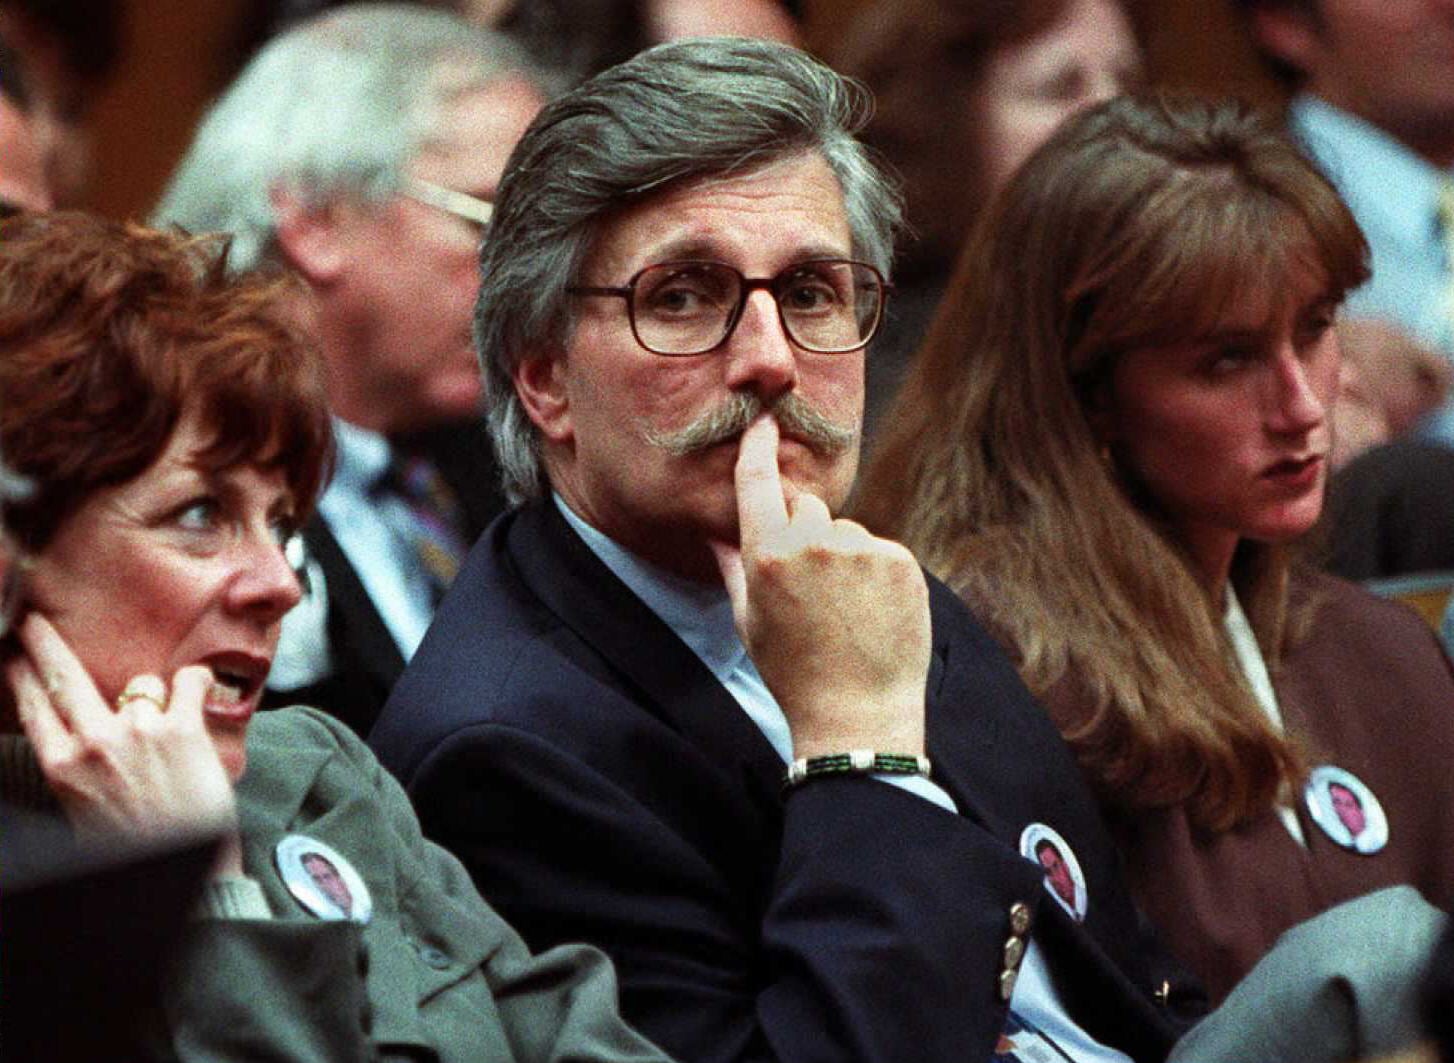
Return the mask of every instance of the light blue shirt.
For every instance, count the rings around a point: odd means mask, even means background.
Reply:
[[[1372,251],[1372,278],[1349,296],[1346,306],[1349,315],[1381,318],[1400,325],[1418,339],[1454,359],[1454,272],[1439,216],[1440,189],[1454,174],[1436,167],[1381,128],[1308,94],[1296,96],[1289,110],[1289,127],[1336,185],[1363,230]],[[1454,445],[1454,404],[1434,414],[1421,434]]]
[[[414,654],[432,619],[434,602],[430,576],[422,569],[412,531],[414,518],[405,502],[392,492],[378,490],[393,461],[392,447],[386,437],[334,418],[333,424],[337,458],[333,476],[319,502],[318,510],[406,661]],[[333,671],[327,637],[328,601],[326,578],[316,562],[308,563],[310,594],[284,618],[278,650],[268,684],[275,690],[293,690],[319,680]]]
[[[792,758],[791,734],[785,715],[762,680],[735,629],[730,598],[722,586],[700,584],[678,577],[633,555],[580,518],[557,494],[554,499],[562,515],[597,557],[687,645],[734,698],[787,765]],[[1096,1042],[1068,1017],[1033,938],[1025,952],[1010,1007],[1052,1038],[1076,1063],[1131,1063],[1128,1057]],[[951,812],[958,812],[951,797],[926,777],[886,776],[882,780],[914,792]]]

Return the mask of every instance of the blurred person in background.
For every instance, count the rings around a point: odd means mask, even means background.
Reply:
[[[493,460],[478,417],[481,383],[470,340],[470,314],[478,284],[476,257],[500,172],[516,140],[545,98],[545,78],[508,40],[444,12],[402,4],[355,4],[302,23],[267,44],[207,114],[154,214],[157,221],[232,237],[229,265],[233,270],[282,269],[306,282],[296,310],[321,344],[338,448],[338,468],[307,531],[310,594],[286,622],[271,684],[279,702],[301,700],[334,713],[364,735],[423,634],[463,552],[500,506]]]
[[[164,1022],[148,1060],[284,1059],[312,1063],[358,1060],[667,1062],[618,1018],[613,973],[601,954],[578,945],[532,957],[516,934],[482,901],[459,862],[423,839],[406,795],[351,732],[332,717],[302,707],[255,715],[283,616],[301,594],[283,547],[312,506],[327,467],[330,427],[317,351],[297,326],[284,279],[226,277],[223,242],[61,213],[0,222],[0,448],[31,489],[5,506],[8,531],[0,562],[25,578],[6,582],[19,633],[7,645],[3,716],[25,732],[0,734],[0,801],[64,820],[88,843],[161,841],[196,831],[221,832],[226,839],[163,999]],[[340,880],[323,891],[309,872],[322,856]],[[52,1020],[84,1025],[87,1014]]]
[[[114,73],[121,58],[125,11],[121,0],[0,0],[0,32],[19,55],[30,85],[32,126],[53,200],[60,206],[73,205],[81,200],[93,175],[88,114],[98,92]]]
[[[1349,296],[1348,315],[1390,322],[1432,351],[1426,354],[1404,341],[1370,345],[1355,354],[1371,388],[1419,392],[1426,435],[1454,446],[1454,411],[1445,405],[1454,350],[1454,73],[1454,9],[1444,0],[1234,0],[1269,67],[1294,94],[1288,113],[1289,129],[1326,170],[1366,234],[1372,251],[1371,281]],[[1398,407],[1397,394],[1381,405]]]
[[[520,40],[542,61],[566,71],[577,81],[586,79],[656,43],[687,37],[712,36],[748,36],[798,44],[800,35],[796,19],[796,4],[773,0],[633,0],[460,0],[461,13],[480,24],[492,26]]]
[[[718,0],[644,0],[643,9],[652,43],[691,37],[718,36],[752,37],[795,44],[799,41],[798,26],[787,5],[777,0],[736,0],[731,4],[723,4]]]
[[[622,61],[657,42],[689,36],[754,36],[797,44],[799,36],[797,0],[525,0],[417,0],[422,5],[455,12],[475,24],[500,31],[523,45],[537,62],[561,75],[566,83],[578,82]],[[356,0],[256,0],[246,5],[236,25],[224,67],[236,71],[269,38],[325,11],[349,5]]]
[[[902,178],[908,228],[883,329],[868,360],[867,433],[871,435],[933,315],[963,243],[988,202],[1018,166],[1068,115],[1142,83],[1141,51],[1119,0],[877,0],[864,8],[824,56],[833,67],[866,83],[876,96],[876,109],[864,137]]]

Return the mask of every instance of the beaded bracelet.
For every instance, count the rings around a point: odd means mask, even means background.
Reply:
[[[789,789],[815,778],[855,774],[918,775],[928,778],[932,772],[929,759],[922,755],[879,753],[865,748],[842,753],[796,759],[790,763],[784,776],[783,789]]]

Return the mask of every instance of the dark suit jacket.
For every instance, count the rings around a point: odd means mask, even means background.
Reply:
[[[1344,578],[1356,581],[1454,569],[1454,459],[1454,451],[1444,445],[1406,439],[1368,450],[1336,473],[1330,483],[1326,518],[1327,552],[1326,569]]]
[[[1144,1061],[1162,1058],[1180,1021],[1152,999],[1163,978],[1173,982],[1172,1005],[1197,1009],[1197,996],[1149,939],[1126,897],[1107,835],[1069,752],[1006,659],[948,590],[932,584],[934,651],[928,687],[928,744],[937,780],[957,802],[960,816],[872,778],[823,779],[783,795],[781,762],[755,725],[687,647],[590,552],[550,504],[507,514],[479,542],[370,737],[381,760],[404,780],[427,832],[460,855],[484,893],[534,946],[582,939],[602,946],[619,965],[625,1016],[683,1061],[762,1059],[928,1063],[988,1059],[1007,1016],[999,991],[1014,904],[1030,906],[1035,934],[1070,1013],[1092,1034]],[[1017,855],[1019,833],[1031,822],[1048,823],[1070,842],[1086,875],[1090,898],[1087,922],[1077,925],[1047,896],[1038,867]]]
[[[277,708],[300,703],[317,707],[347,723],[359,736],[366,736],[404,668],[405,660],[374,603],[325,520],[316,514],[303,531],[309,556],[322,570],[328,593],[327,637],[334,667],[330,673],[307,687],[266,693],[265,707]],[[497,468],[487,435],[479,422],[450,424],[424,433],[392,441],[398,449],[424,454],[432,460],[460,503],[463,537],[471,543],[504,507]]]

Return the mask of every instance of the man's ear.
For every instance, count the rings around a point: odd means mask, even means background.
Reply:
[[[1315,73],[1323,48],[1323,40],[1314,15],[1292,4],[1280,3],[1267,3],[1256,6],[1250,15],[1250,25],[1255,41],[1261,49],[1310,78]]]
[[[281,186],[275,186],[268,192],[275,220],[275,237],[279,252],[288,266],[313,286],[325,285],[337,278],[348,260],[347,242],[352,215],[340,201],[333,200],[311,205],[294,192]]]
[[[513,379],[516,392],[529,417],[547,441],[559,444],[568,443],[574,435],[567,384],[568,369],[564,355],[536,355],[524,358],[514,370]]]

